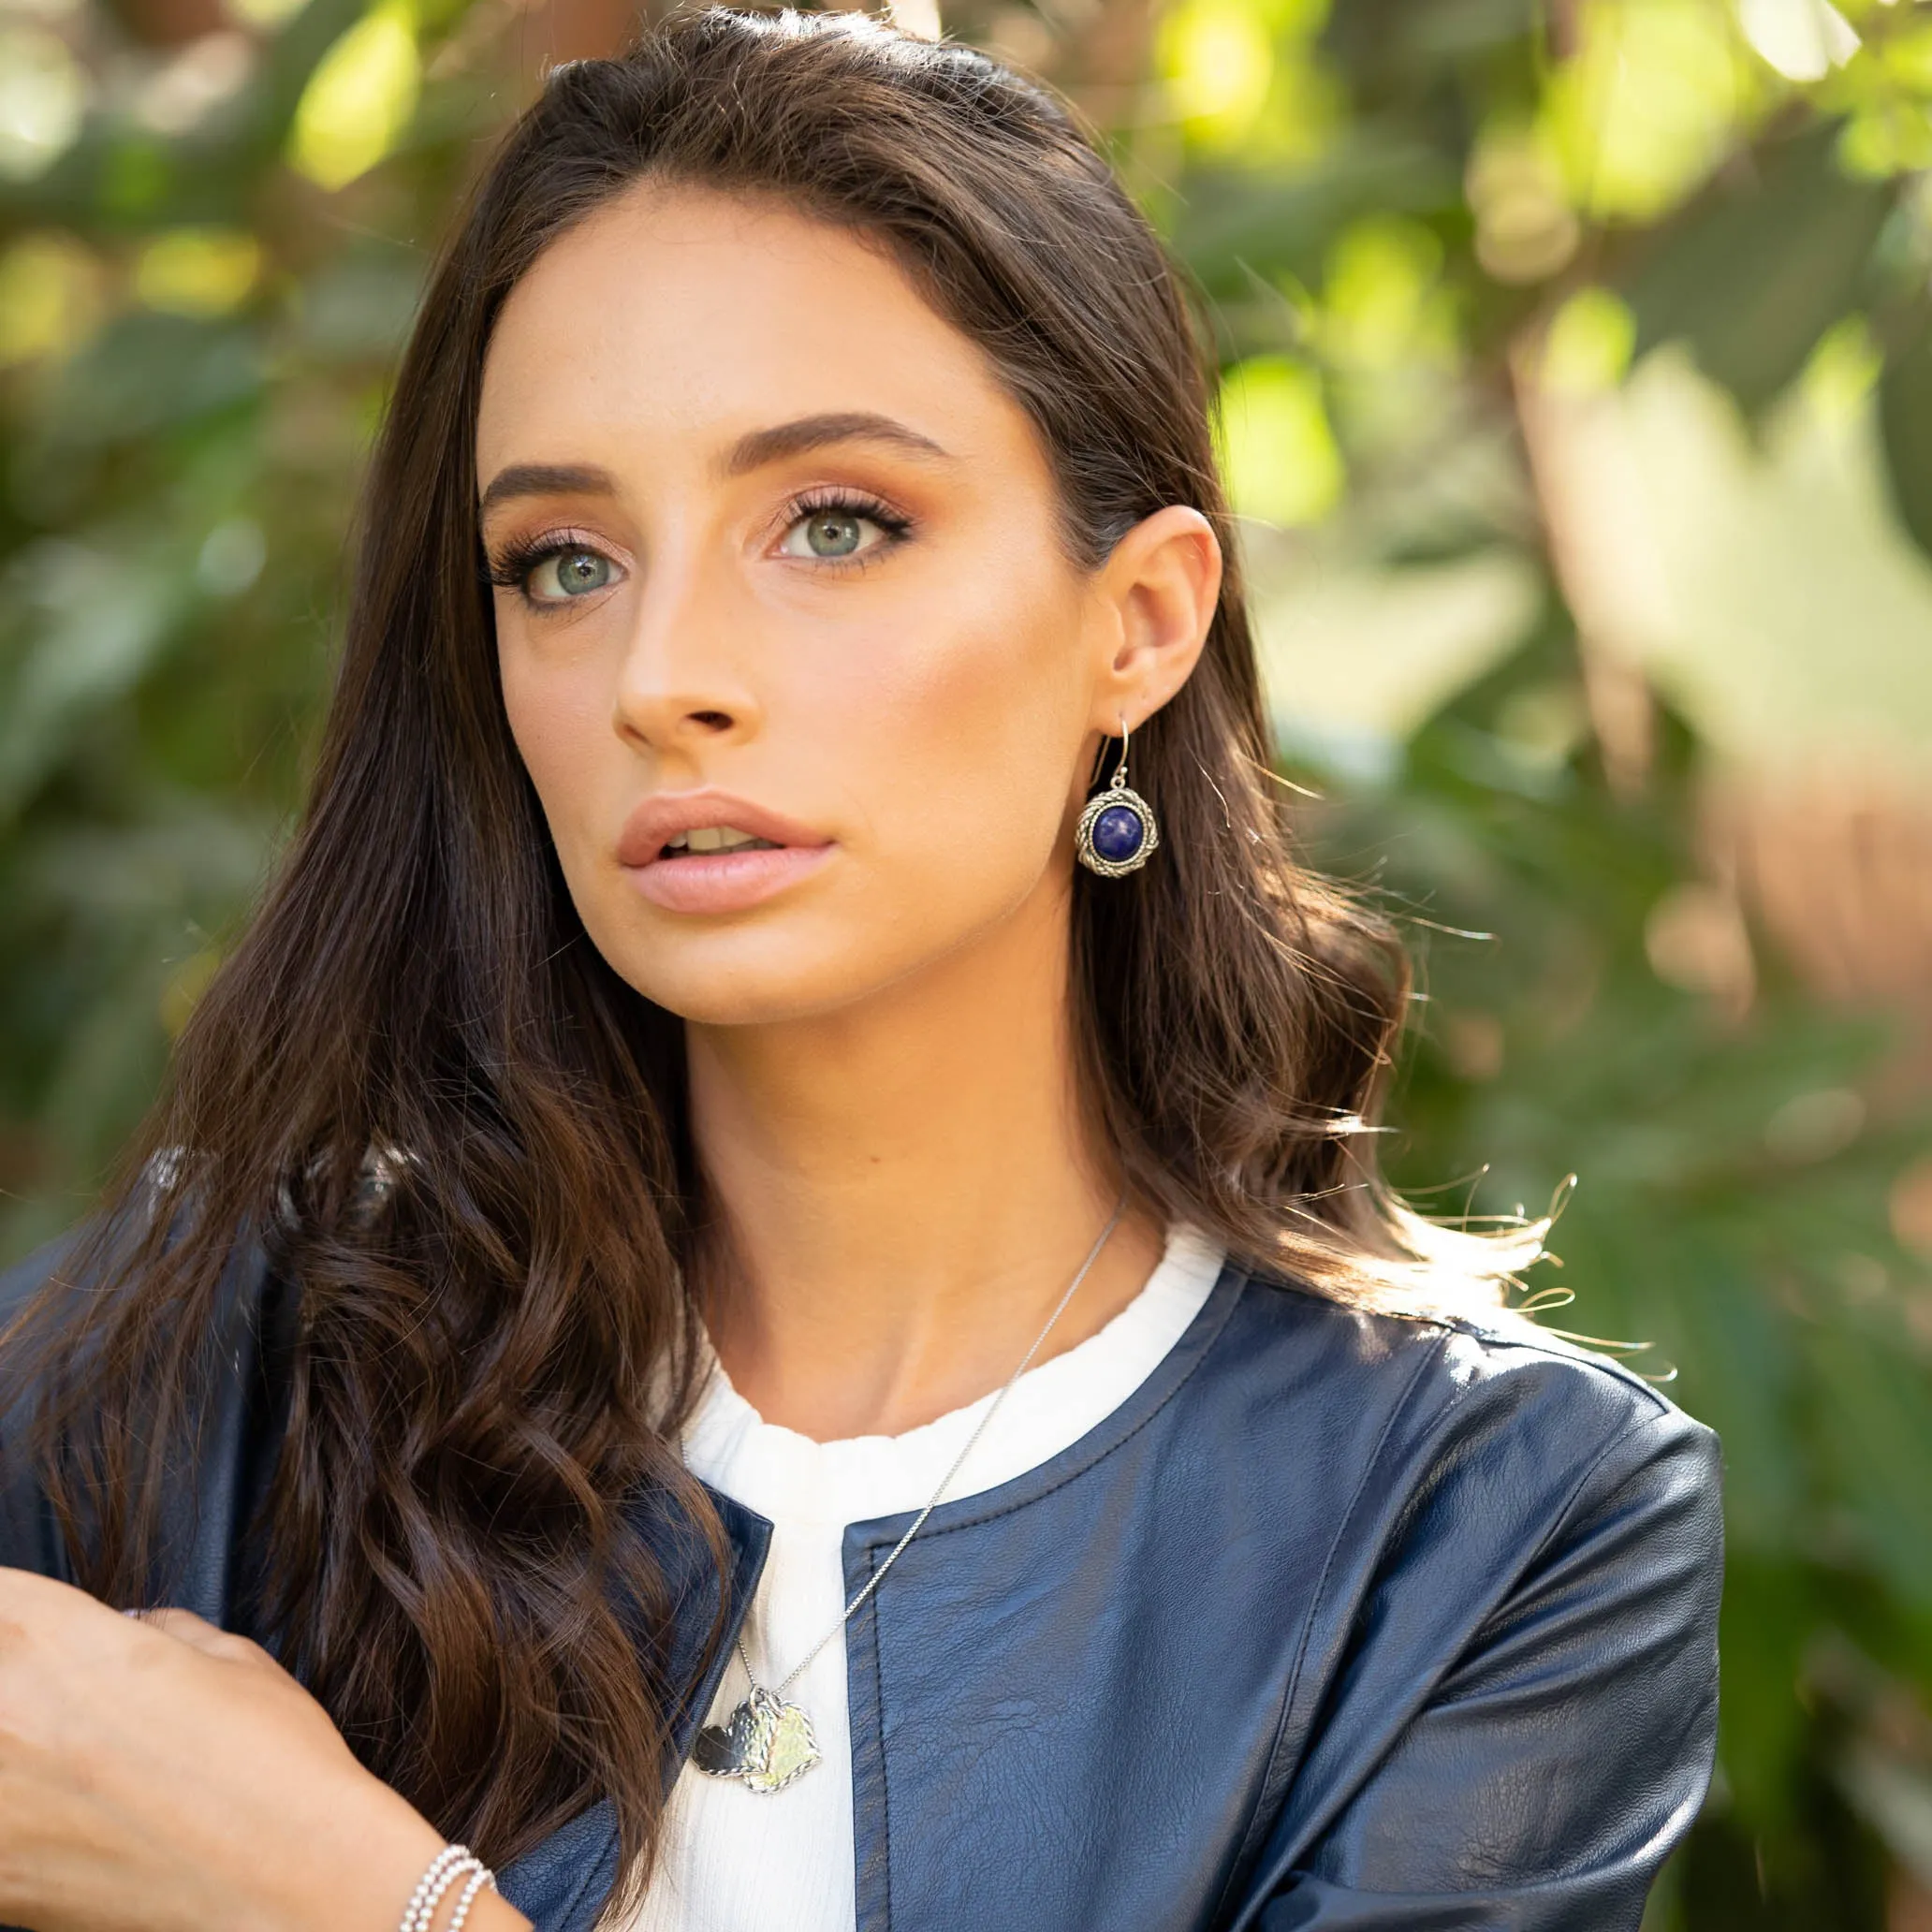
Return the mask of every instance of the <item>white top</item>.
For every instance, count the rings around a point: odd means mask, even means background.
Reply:
[[[773,1524],[769,1553],[744,1626],[744,1645],[761,1682],[775,1686],[832,1627],[846,1605],[842,1544],[847,1525],[923,1508],[997,1392],[903,1434],[820,1442],[762,1421],[716,1365],[684,1445],[689,1465],[702,1479]],[[670,1793],[657,1867],[643,1905],[622,1932],[737,1932],[766,1925],[795,1932],[854,1932],[856,1922],[852,1774],[845,1647],[842,1636],[829,1643],[785,1694],[809,1714],[824,1761],[780,1792],[764,1795],[686,1765]],[[1015,1479],[1068,1448],[1125,1401],[1171,1350],[1207,1300],[1222,1266],[1223,1252],[1193,1228],[1172,1229],[1161,1262],[1136,1297],[1092,1337],[1024,1373],[944,1499],[971,1496]],[[707,1721],[721,1722],[747,1691],[735,1652]]]

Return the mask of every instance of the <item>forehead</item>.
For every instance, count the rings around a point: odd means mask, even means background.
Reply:
[[[478,474],[538,454],[590,458],[618,466],[622,449],[668,457],[680,443],[717,443],[764,424],[823,412],[874,411],[894,417],[963,456],[1041,463],[1032,426],[975,344],[929,304],[887,252],[859,233],[806,216],[783,203],[645,183],[607,203],[549,247],[508,297],[490,341],[478,420]]]

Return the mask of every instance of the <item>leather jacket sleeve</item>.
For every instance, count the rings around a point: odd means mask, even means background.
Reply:
[[[1268,1841],[1254,1927],[1278,1932],[1636,1932],[1650,1878],[1694,1816],[1706,1784],[1716,1729],[1716,1632],[1721,1534],[1716,1438],[1672,1409],[1632,1422],[1590,1464],[1559,1519],[1468,1644],[1395,1725],[1385,1710],[1350,1711],[1383,1650],[1402,1651],[1408,1610],[1393,1595],[1370,1606],[1357,1667],[1344,1676],[1323,1737],[1353,1761],[1296,1782],[1321,1797],[1312,1812],[1290,1805]],[[1467,1560],[1480,1525],[1471,1516],[1403,1550],[1401,1591],[1408,1606],[1429,1604],[1428,1568]],[[1442,1500],[1455,1513],[1457,1482]],[[1473,1510],[1479,1483],[1461,1500]]]

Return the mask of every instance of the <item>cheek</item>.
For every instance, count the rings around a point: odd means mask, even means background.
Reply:
[[[860,729],[852,778],[866,771],[864,805],[882,861],[900,886],[918,874],[922,902],[934,906],[986,893],[1007,898],[1035,883],[1064,816],[1068,773],[1083,731],[1075,623],[1049,584],[1029,595],[1023,576],[999,595],[961,587],[949,622],[935,623],[930,603],[877,657],[864,689],[843,694],[842,711]]]
[[[499,652],[500,676],[506,716],[514,741],[537,793],[566,875],[575,888],[581,870],[576,861],[593,842],[616,746],[610,724],[608,693],[597,680],[553,666],[539,667],[531,655],[510,645]]]

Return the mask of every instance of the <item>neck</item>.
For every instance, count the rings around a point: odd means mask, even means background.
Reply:
[[[770,1026],[689,1029],[692,1117],[699,1161],[721,1214],[704,1266],[707,1323],[727,1375],[766,1420],[819,1440],[902,1432],[987,1394],[1008,1379],[1122,1196],[1118,1170],[1092,1148],[1076,1090],[1068,1011],[1064,897],[1018,914],[984,941],[838,1015]],[[1094,1333],[1136,1294],[1160,1254],[1162,1230],[1131,1207],[1035,1359],[1039,1363]]]

